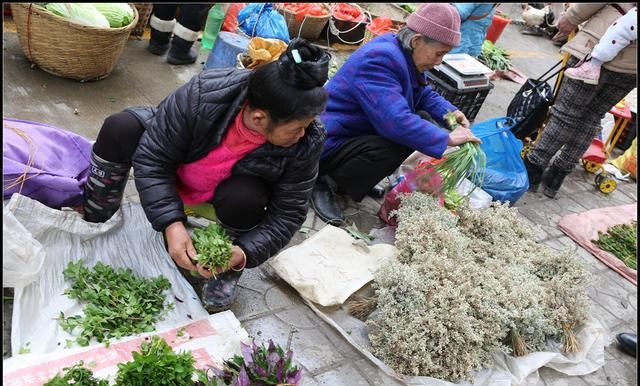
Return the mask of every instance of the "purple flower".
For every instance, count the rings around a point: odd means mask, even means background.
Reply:
[[[297,370],[292,373],[289,374],[287,378],[287,383],[297,385],[297,383],[301,380],[302,376],[302,370]]]
[[[267,357],[268,368],[270,372],[271,371],[275,369],[276,362],[277,363],[280,359],[280,357],[278,353],[276,352],[270,352]]]
[[[240,368],[240,370],[237,381],[236,386],[251,386],[250,380],[244,366]]]
[[[253,350],[252,347],[241,342],[241,352],[243,357],[244,363],[248,365],[253,363],[253,353],[255,350],[255,341],[253,344]]]
[[[256,374],[261,377],[266,377],[268,374],[267,370],[264,369],[258,366],[255,366],[253,369]]]

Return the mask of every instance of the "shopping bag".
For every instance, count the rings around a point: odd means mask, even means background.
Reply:
[[[508,117],[500,117],[475,124],[471,127],[471,131],[482,140],[481,148],[486,154],[486,171],[482,189],[491,195],[495,201],[508,202],[512,205],[529,189],[529,183],[526,168],[520,155],[523,146],[521,141],[514,136],[512,129],[515,123],[513,119]]]
[[[241,10],[238,14],[238,27],[242,32],[251,37],[257,37],[278,39],[287,43],[290,41],[289,32],[284,17],[273,8],[273,3],[251,3]]]
[[[563,67],[548,76],[546,75],[563,62],[560,61],[538,79],[528,79],[516,94],[510,103],[507,109],[507,116],[513,118],[515,123],[511,129],[517,139],[522,139],[534,136],[543,123],[553,102],[554,97],[552,88],[547,81],[564,69]]]

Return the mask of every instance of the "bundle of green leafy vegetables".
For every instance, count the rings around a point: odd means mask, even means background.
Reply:
[[[480,55],[478,58],[479,61],[484,64],[492,70],[497,71],[507,71],[512,68],[512,64],[510,60],[509,55],[506,50],[494,44],[490,40],[485,40],[482,46],[482,50]]]
[[[204,228],[199,228],[194,230],[192,238],[197,254],[193,260],[209,270],[215,274],[216,268],[227,268],[231,258],[233,245],[229,236],[222,226],[216,223],[212,223]]]
[[[626,264],[629,268],[637,269],[637,222],[635,221],[629,224],[621,224],[610,227],[606,232],[598,232],[598,239],[592,241],[602,249],[611,253]]]

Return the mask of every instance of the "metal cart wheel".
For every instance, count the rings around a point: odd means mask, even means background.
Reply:
[[[591,161],[583,160],[583,165],[585,170],[590,173],[594,173],[601,169],[601,165],[595,162]]]
[[[607,194],[613,192],[617,187],[617,183],[614,179],[607,175],[603,174],[600,174],[595,176],[595,182],[601,192]]]

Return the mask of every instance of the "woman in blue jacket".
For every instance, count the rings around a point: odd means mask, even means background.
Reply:
[[[482,45],[485,39],[487,31],[492,22],[492,18],[495,13],[498,3],[453,3],[459,13],[461,20],[461,38],[460,45],[452,49],[449,53],[465,53],[477,58],[481,53]]]
[[[344,220],[341,210],[335,201],[334,190],[338,187],[357,202],[362,200],[378,182],[391,173],[415,150],[439,159],[447,147],[479,140],[471,134],[468,121],[462,112],[426,85],[425,72],[440,64],[444,55],[460,42],[460,18],[456,9],[448,3],[428,3],[408,18],[406,27],[397,34],[385,34],[372,40],[352,54],[326,87],[329,95],[326,111],[320,116],[328,132],[319,167],[319,178],[312,194],[312,206],[323,221],[339,226]],[[445,127],[444,115],[448,112],[454,112],[460,127],[450,132],[421,117],[424,111],[439,125]]]

